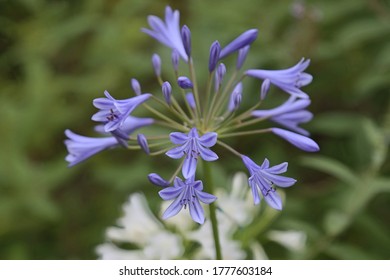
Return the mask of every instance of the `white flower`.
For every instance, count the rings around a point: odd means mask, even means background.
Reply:
[[[106,232],[107,238],[112,241],[131,243],[139,247],[141,249],[131,250],[124,250],[111,243],[107,243],[100,245],[95,249],[101,259],[175,259],[181,257],[183,253],[183,247],[181,238],[173,233],[165,230],[163,226],[152,213],[149,208],[145,198],[142,194],[135,193],[130,196],[128,202],[123,206],[124,216],[118,220],[119,227],[110,227]]]
[[[307,237],[305,233],[301,231],[294,230],[282,231],[273,230],[268,233],[268,238],[273,241],[274,241],[280,244],[286,248],[292,251],[301,251],[304,249],[306,242]]]

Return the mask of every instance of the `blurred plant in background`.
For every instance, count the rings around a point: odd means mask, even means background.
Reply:
[[[0,259],[95,259],[94,247],[103,242],[105,229],[121,214],[120,204],[124,203],[130,193],[140,191],[153,198],[153,190],[148,194],[145,176],[164,163],[158,162],[148,164],[141,153],[128,157],[116,151],[99,155],[75,169],[66,169],[64,161],[63,132],[72,122],[74,130],[89,132],[89,117],[94,111],[93,107],[84,107],[105,87],[125,97],[129,94],[120,90],[127,87],[129,78],[136,76],[148,91],[158,91],[148,82],[153,79],[150,72],[149,53],[154,50],[165,53],[159,45],[150,45],[150,40],[138,30],[145,25],[145,17],[149,14],[159,14],[167,4],[179,9],[187,24],[200,35],[192,39],[198,57],[208,58],[208,53],[197,45],[210,45],[216,33],[224,43],[248,27],[260,27],[259,36],[251,51],[253,62],[247,62],[252,69],[261,66],[283,67],[292,65],[303,56],[313,59],[309,70],[317,77],[307,89],[314,95],[311,111],[316,112],[316,119],[307,127],[321,145],[321,156],[303,157],[287,145],[275,150],[272,142],[257,147],[255,138],[231,144],[248,151],[256,147],[257,162],[270,150],[272,162],[282,162],[288,153],[291,178],[304,178],[291,190],[283,213],[272,211],[267,220],[255,219],[249,226],[245,238],[238,232],[234,240],[257,240],[271,259],[311,258],[316,259],[390,259],[390,225],[389,216],[390,165],[387,152],[390,136],[390,4],[380,0],[308,1],[272,1],[264,0],[222,1],[198,1],[114,1],[21,1],[0,1],[0,108],[2,133],[0,151]],[[306,244],[303,250],[288,250],[274,240],[279,238],[275,231],[305,232]],[[227,175],[238,168],[234,161],[216,172],[217,182],[228,183]],[[151,211],[156,214],[160,209],[151,203]],[[252,105],[255,101],[247,99],[242,101]],[[253,92],[258,89],[253,82]]]

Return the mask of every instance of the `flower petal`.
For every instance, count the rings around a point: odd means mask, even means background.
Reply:
[[[184,152],[185,148],[186,150],[187,145],[185,145],[181,146],[175,147],[170,150],[167,153],[166,151],[166,155],[174,159],[178,159],[183,157],[185,155]]]
[[[191,155],[187,155],[185,159],[184,158],[184,163],[182,169],[182,173],[183,177],[187,179],[195,175],[197,163],[197,158],[196,158]]]
[[[170,138],[170,139],[173,144],[180,145],[184,144],[188,139],[188,138],[187,134],[179,132],[174,132],[169,134]]]
[[[194,200],[192,204],[191,202],[189,205],[189,211],[191,216],[194,221],[200,224],[203,224],[205,219],[204,215],[204,211],[198,200]]]
[[[162,219],[167,219],[176,215],[179,213],[183,206],[181,203],[181,197],[177,197],[164,212],[162,216]]]
[[[201,158],[206,161],[214,161],[218,159],[219,158],[217,154],[209,149],[204,147],[200,145],[198,145],[199,150]]]
[[[214,132],[208,132],[206,133],[200,137],[198,141],[204,146],[209,148],[215,145],[217,141],[217,138],[218,134]]]
[[[199,191],[195,191],[197,196],[202,203],[209,204],[213,202],[217,199],[217,197],[211,194],[205,192]]]
[[[167,187],[160,191],[159,192],[160,197],[164,200],[170,200],[174,199],[179,196],[182,191],[183,193],[183,189],[182,188],[174,187]]]

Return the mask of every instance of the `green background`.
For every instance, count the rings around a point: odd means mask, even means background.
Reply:
[[[159,200],[156,189],[147,181],[146,175],[151,172],[170,173],[175,167],[169,159],[149,158],[140,152],[131,153],[120,149],[103,152],[87,161],[72,168],[67,168],[64,130],[68,128],[83,135],[92,135],[93,122],[89,119],[95,110],[90,102],[108,89],[116,98],[125,98],[132,94],[129,84],[130,78],[138,78],[145,92],[161,93],[150,63],[151,54],[158,52],[166,62],[162,68],[169,69],[169,51],[139,30],[147,25],[146,17],[150,14],[162,16],[167,4],[181,11],[181,24],[187,24],[191,29],[195,63],[199,82],[206,74],[209,46],[216,38],[223,45],[246,29],[259,28],[259,37],[252,46],[245,67],[280,69],[292,66],[302,57],[311,58],[311,64],[307,71],[314,76],[313,83],[303,89],[313,98],[310,109],[316,117],[306,126],[322,149],[318,154],[307,154],[274,137],[240,139],[232,144],[259,162],[267,156],[272,164],[289,161],[289,176],[298,179],[298,183],[286,191],[287,197],[284,210],[273,217],[267,225],[251,232],[260,242],[271,259],[390,259],[390,164],[387,154],[390,138],[390,2],[383,0],[323,0],[309,1],[239,0],[198,1],[104,0],[66,1],[44,0],[0,0],[0,246],[0,259],[96,259],[95,246],[104,242],[104,232],[121,214],[121,206],[132,192],[143,191],[151,202]],[[265,237],[271,229],[288,230],[302,230],[308,235],[307,249],[299,254],[290,252]],[[215,173],[216,179],[221,186],[237,170],[246,171],[240,161],[227,155]],[[245,88],[244,105],[258,101],[260,83],[253,81]]]

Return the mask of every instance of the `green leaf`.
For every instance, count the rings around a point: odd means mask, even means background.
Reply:
[[[352,186],[356,186],[358,184],[359,180],[358,176],[351,170],[346,166],[342,163],[333,159],[327,157],[321,156],[306,156],[301,159],[301,162],[304,166],[318,170],[333,176],[338,179]]]
[[[346,214],[338,210],[330,210],[325,217],[324,222],[324,228],[328,235],[333,236],[335,236],[344,231],[345,229],[348,225],[350,221],[350,217]]]

